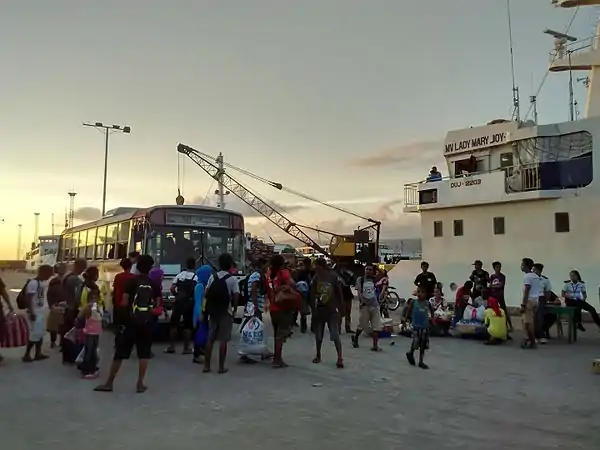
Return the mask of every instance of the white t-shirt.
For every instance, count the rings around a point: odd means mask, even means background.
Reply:
[[[176,276],[173,281],[173,285],[180,281],[191,280],[196,281],[197,283],[198,279],[195,273],[196,272],[186,270],[185,270],[176,275]]]
[[[48,283],[41,282],[35,279],[31,279],[28,283],[26,287],[26,291],[25,292],[27,296],[33,295],[32,306],[37,309],[40,309],[44,307],[44,295],[45,285]]]
[[[544,292],[542,282],[540,277],[536,274],[532,272],[527,272],[529,273],[525,273],[523,282],[524,286],[530,286],[528,297],[528,301],[529,300],[539,301],[539,297],[543,296]]]
[[[541,284],[543,293],[551,292],[552,291],[552,287],[550,282],[548,278],[543,276],[541,276],[540,279]]]
[[[235,277],[231,276],[226,280],[226,284],[228,288],[231,300],[233,301],[234,294],[240,295],[239,284]],[[214,276],[212,274],[208,281],[205,289],[205,293],[206,293],[214,280]],[[229,274],[228,272],[224,271],[220,271],[216,273],[219,279],[220,279]]]

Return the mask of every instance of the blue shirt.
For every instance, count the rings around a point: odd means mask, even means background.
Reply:
[[[414,330],[421,329],[425,329],[429,328],[430,309],[428,301],[413,300],[412,309],[412,326]]]

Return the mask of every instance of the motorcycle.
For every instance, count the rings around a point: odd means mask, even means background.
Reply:
[[[391,286],[388,286],[386,293],[384,297],[380,299],[380,303],[381,313],[385,318],[389,318],[389,313],[397,310],[405,303],[405,299],[401,299],[395,291],[395,288]]]

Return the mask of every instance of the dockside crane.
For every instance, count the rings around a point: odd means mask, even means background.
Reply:
[[[178,152],[188,157],[211,177],[218,182],[221,187],[227,190],[283,231],[307,246],[335,261],[357,259],[363,262],[374,262],[378,260],[378,253],[381,222],[358,214],[286,187],[281,184],[264,178],[245,170],[222,161],[217,162],[213,157],[181,143],[177,147]],[[224,170],[225,166],[264,183],[275,189],[293,194],[312,202],[320,204],[368,222],[371,224],[355,230],[353,235],[343,235],[295,223]],[[302,228],[331,235],[330,251],[328,251],[306,233]],[[374,235],[374,239],[370,238],[371,231]]]

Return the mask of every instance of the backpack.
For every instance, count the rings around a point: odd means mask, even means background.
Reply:
[[[244,277],[239,283],[240,296],[244,305],[245,304],[249,301],[249,295],[248,290],[249,286],[248,282],[251,275],[247,275],[249,276]]]
[[[28,279],[21,290],[20,291],[16,299],[17,307],[21,310],[25,310],[29,308],[29,304],[27,300],[27,287],[30,281],[35,280],[33,279]],[[38,290],[39,288],[39,280],[38,282]]]
[[[182,280],[178,280],[176,284],[177,290],[176,300],[185,300],[194,298],[194,292],[197,282],[194,278],[187,278]]]
[[[28,279],[20,291],[16,299],[17,308],[22,310],[27,309],[26,293],[26,289],[28,284],[30,280]]]
[[[227,284],[227,280],[232,276],[228,274],[220,278],[216,275],[213,276],[213,279],[205,294],[206,302],[205,310],[208,315],[223,315],[227,313],[230,305],[231,305],[231,298]]]
[[[144,324],[150,324],[153,318],[154,298],[154,290],[151,284],[141,282],[138,286],[132,302],[132,316],[134,323],[143,325]]]

